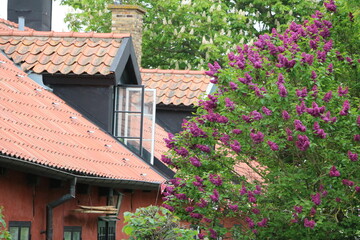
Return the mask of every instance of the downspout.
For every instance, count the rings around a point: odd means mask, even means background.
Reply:
[[[46,208],[47,212],[46,219],[46,240],[53,240],[53,209],[58,206],[73,198],[75,198],[75,194],[76,184],[77,179],[75,176],[71,182],[70,189],[70,193],[67,194],[52,202],[48,203]]]

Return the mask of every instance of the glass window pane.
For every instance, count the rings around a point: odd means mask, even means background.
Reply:
[[[80,240],[80,236],[81,236],[80,232],[73,232],[73,236],[72,240]]]
[[[19,228],[17,227],[10,227],[9,230],[11,237],[12,240],[19,240]]]
[[[72,240],[71,237],[71,232],[64,232],[64,240]]]
[[[21,227],[21,229],[20,240],[29,240],[29,236],[30,234],[29,230],[31,230],[27,227]]]

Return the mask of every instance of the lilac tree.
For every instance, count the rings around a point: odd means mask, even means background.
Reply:
[[[237,239],[353,239],[360,236],[360,200],[360,168],[358,155],[360,151],[360,130],[359,97],[360,67],[359,50],[353,47],[353,43],[360,45],[359,3],[355,1],[330,1],[325,1],[323,9],[317,11],[307,20],[300,24],[293,22],[282,34],[274,30],[269,34],[261,35],[253,45],[238,46],[237,51],[228,54],[228,65],[210,64],[208,74],[217,88],[216,92],[199,101],[197,115],[192,119],[183,123],[183,131],[176,136],[170,135],[166,142],[170,153],[162,157],[162,161],[177,169],[176,177],[166,189],[164,195],[164,206],[182,219],[200,227],[199,238],[215,239],[221,236]],[[348,34],[347,40],[337,35],[344,31]]]

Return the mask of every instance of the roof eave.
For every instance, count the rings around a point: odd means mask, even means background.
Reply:
[[[115,179],[102,177],[81,175],[72,173],[51,167],[32,162],[25,160],[4,155],[0,155],[0,167],[9,168],[20,171],[27,172],[41,176],[57,179],[63,180],[72,179],[76,177],[78,182],[81,183],[99,186],[116,188],[131,189],[156,190],[162,182],[156,182],[140,181],[125,179]]]

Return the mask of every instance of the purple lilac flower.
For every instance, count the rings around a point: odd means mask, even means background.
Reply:
[[[339,177],[340,176],[340,172],[337,170],[335,166],[332,166],[330,170],[329,175],[331,177]]]
[[[311,95],[312,97],[317,98],[317,95],[319,91],[317,86],[318,85],[314,84],[311,90],[313,93]]]
[[[306,131],[306,127],[302,124],[301,120],[294,120],[295,131],[296,130],[301,132],[305,132]]]
[[[264,218],[259,222],[256,224],[260,227],[265,227],[267,225],[268,219],[267,218]]]
[[[240,143],[236,140],[234,140],[232,145],[231,143],[230,146],[234,152],[239,153],[241,151],[241,147]]]
[[[355,136],[354,134],[354,141],[360,141],[360,134],[356,134]]]
[[[328,52],[332,49],[333,45],[333,41],[331,40],[327,41],[324,45],[324,49],[323,47],[324,51]]]
[[[226,134],[224,134],[218,139],[223,143],[225,144],[223,145],[229,146],[230,144],[229,145],[230,137],[230,136]]]
[[[214,183],[213,184],[217,186],[221,186],[222,184],[222,180],[220,176],[215,174],[209,174],[209,178],[210,182]]]
[[[212,220],[208,218],[203,218],[204,221],[210,223],[212,222]]]
[[[332,96],[332,91],[328,91],[330,92],[327,92],[322,100],[326,102],[329,102],[331,100]]]
[[[333,65],[334,64],[330,63],[327,68],[327,70],[329,74],[333,72]]]
[[[327,135],[323,129],[321,129],[318,122],[315,122],[314,125],[313,130],[314,128],[314,133],[319,137],[323,139],[325,139]]]
[[[336,12],[336,6],[334,0],[330,0],[326,2],[324,2],[324,5],[328,11],[335,12]]]
[[[248,224],[248,227],[252,229],[252,227],[253,229],[255,225],[253,221],[250,217],[246,217],[245,220]]]
[[[297,148],[302,151],[306,151],[310,146],[310,142],[307,136],[305,135],[297,135],[298,139],[295,144],[296,144]]]
[[[217,232],[211,228],[209,228],[210,236],[210,238],[215,239],[217,239]]]
[[[238,78],[238,82],[239,81],[244,84],[246,85],[250,85],[248,84],[252,83],[252,79],[254,79],[247,73],[245,73],[244,76],[244,78]]]
[[[296,89],[296,95],[300,98],[305,98],[306,97],[308,93],[306,88],[305,86],[302,90],[298,89]]]
[[[279,84],[278,87],[279,91],[279,95],[282,97],[286,97],[288,93],[284,85],[283,84]]]
[[[194,211],[194,207],[190,206],[186,207],[185,211],[188,212],[193,212]]]
[[[163,207],[167,209],[172,212],[175,210],[174,207],[171,206],[167,204],[162,204],[162,208]]]
[[[325,190],[323,191],[322,191],[321,195],[322,193],[322,197],[326,197],[328,194],[329,193]]]
[[[314,220],[308,220],[306,217],[304,220],[304,225],[305,227],[309,227],[309,228],[313,229],[315,225],[316,224]]]
[[[335,198],[336,203],[337,202],[341,202],[341,199],[337,197],[338,198]]]
[[[242,195],[245,195],[247,192],[247,190],[245,186],[242,186],[242,190],[241,188],[240,193]]]
[[[174,136],[172,133],[168,133],[168,139],[164,138],[165,144],[166,142],[166,147],[170,149],[174,148],[175,147],[175,143]]]
[[[250,135],[251,138],[255,144],[259,144],[259,143],[263,142],[264,138],[264,134],[260,131],[256,133],[251,132]]]
[[[313,206],[310,211],[310,215],[313,216],[316,214],[316,210]]]
[[[229,85],[232,90],[234,90],[234,91],[238,89],[238,88],[237,84],[233,82],[229,82]]]
[[[316,105],[318,104],[314,102],[312,104],[312,108],[308,108],[306,109],[307,113],[308,113],[313,116],[316,117],[320,117],[325,111],[325,106],[318,107],[320,106]]]
[[[282,111],[282,116],[284,120],[289,120],[290,118],[290,117],[289,113],[285,110]]]
[[[345,116],[349,114],[350,105],[348,100],[345,100],[343,104],[343,107],[341,111],[340,110],[340,115]]]
[[[294,210],[298,213],[301,213],[303,208],[302,206],[294,206]]]
[[[310,48],[316,50],[318,48],[318,44],[316,40],[310,40],[309,42]]]
[[[314,81],[317,77],[317,75],[315,71],[312,71],[311,76],[311,77]]]
[[[234,134],[241,134],[242,132],[242,130],[238,129],[233,129],[232,132]]]
[[[238,209],[238,205],[234,204],[235,205],[230,205],[228,206],[230,210],[235,211],[239,210]]]
[[[208,66],[210,70],[205,72],[205,74],[209,76],[214,77],[214,74],[218,72],[219,69],[221,69],[221,66],[216,62],[214,62],[214,65],[213,65],[209,63]]]
[[[355,190],[356,192],[360,192],[360,186],[355,186]]]
[[[183,157],[187,157],[188,155],[188,150],[183,147],[179,148],[181,149],[175,149],[175,152],[179,155]]]
[[[288,128],[286,128],[287,138],[288,141],[293,141],[292,131]]]
[[[358,161],[358,154],[356,153],[352,153],[351,151],[348,151],[347,155],[348,153],[348,158],[352,161],[354,161],[352,162]]]
[[[256,208],[255,208],[251,210],[254,214],[260,214],[260,210]]]
[[[344,88],[343,89],[340,85],[338,88],[338,96],[343,97],[341,96],[345,96],[348,92],[348,87]]]
[[[190,158],[190,162],[193,166],[197,167],[200,167],[202,164],[198,158],[196,157],[190,157],[189,160]]]
[[[360,114],[357,118],[357,124],[359,128],[360,126]]]
[[[311,54],[306,54],[304,51],[301,56],[302,56],[301,62],[306,63],[311,66],[313,64],[314,56]]]
[[[186,200],[187,198],[186,194],[180,193],[176,194],[174,194],[176,198],[178,198],[180,200]]]
[[[261,113],[255,110],[251,112],[250,115],[251,117],[252,115],[252,119],[255,120],[261,120],[263,117]]]
[[[200,233],[197,235],[199,239],[204,239],[205,235],[202,233]]]
[[[278,145],[274,142],[270,141],[267,142],[270,147],[272,151],[278,151],[279,149]]]
[[[316,205],[320,205],[321,203],[321,198],[320,193],[316,193],[315,195],[311,195],[312,202]]]
[[[304,112],[305,114],[306,108],[305,103],[303,100],[300,105],[301,106],[296,105],[296,111],[299,116],[303,114]]]
[[[262,112],[263,111],[265,115],[270,115],[268,116],[272,115],[272,111],[266,107],[264,105],[262,108]]]
[[[196,205],[202,208],[205,208],[208,204],[208,202],[202,198],[200,199],[200,203],[196,203]]]
[[[330,115],[330,111],[327,112],[327,113],[321,116],[321,119],[326,122],[328,123],[329,122],[333,123],[336,122],[337,118],[335,117],[331,117]]]
[[[351,188],[354,184],[354,182],[347,179],[343,179],[342,181],[343,185],[350,186]]]
[[[161,161],[165,163],[166,164],[172,165],[173,164],[170,158],[166,157],[165,155],[161,155]]]
[[[324,51],[318,51],[317,54],[317,58],[319,61],[320,62],[325,62],[326,60],[326,52]]]
[[[229,99],[231,98],[225,98],[225,106],[231,111],[233,111],[235,109],[234,102]]]
[[[195,147],[199,149],[199,150],[207,153],[211,152],[211,148],[209,146],[198,144],[197,143]]]
[[[251,123],[252,122],[252,118],[246,115],[242,115],[242,119],[247,123]]]
[[[218,202],[219,200],[219,194],[217,190],[215,188],[213,191],[213,195],[210,195],[210,199],[214,202]]]
[[[203,217],[203,215],[199,213],[197,213],[191,212],[190,215],[192,218],[198,219],[202,219]]]
[[[278,78],[278,80],[276,84],[278,85],[283,84],[285,83],[283,74],[281,73],[279,73]]]

